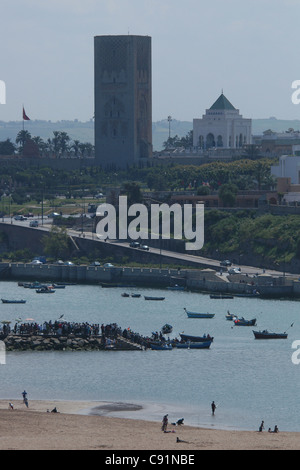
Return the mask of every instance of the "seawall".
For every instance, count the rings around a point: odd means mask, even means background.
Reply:
[[[100,284],[104,287],[109,286],[121,286],[125,288],[131,286],[152,287],[165,289],[176,284],[192,291],[218,293],[227,293],[239,295],[250,295],[256,290],[264,297],[300,297],[300,281],[281,277],[264,276],[248,277],[243,275],[221,276],[211,269],[174,269],[120,267],[106,268],[102,267],[81,265],[77,266],[43,264],[39,265],[20,263],[0,263],[0,280],[6,280],[56,282],[62,282],[84,284]]]

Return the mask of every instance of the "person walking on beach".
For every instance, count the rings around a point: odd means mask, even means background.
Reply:
[[[27,393],[25,390],[22,392],[23,400],[23,401],[27,408],[28,408],[28,404]]]
[[[167,431],[168,419],[168,414],[167,414],[163,417],[162,424],[162,431],[166,432]]]
[[[262,421],[260,427],[259,428],[259,432],[262,432],[264,428],[264,421]]]
[[[214,416],[216,408],[216,405],[214,401],[213,401],[211,405],[212,413],[213,417]]]

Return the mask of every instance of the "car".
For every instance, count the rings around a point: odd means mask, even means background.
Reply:
[[[54,212],[53,212],[47,216],[49,217],[47,218],[52,218],[57,217],[61,214]]]
[[[99,193],[94,197],[97,198],[102,198],[104,196],[103,193]]]
[[[130,242],[129,246],[135,248],[136,248],[140,247],[140,243],[135,241],[131,241],[133,242]]]
[[[31,222],[30,220],[29,226],[32,227],[38,227],[39,225],[38,221],[36,220],[32,220]]]
[[[228,270],[228,273],[231,274],[239,274],[241,273],[241,269],[239,268],[232,268]]]
[[[14,219],[18,221],[23,221],[28,219],[22,215],[17,215],[13,217],[15,218]]]
[[[90,266],[97,266],[97,267],[101,266],[101,263],[97,261],[95,261],[91,263]]]
[[[149,246],[145,245],[140,245],[140,247],[139,247],[141,250],[148,251],[150,250]]]
[[[106,263],[102,266],[105,268],[113,268],[114,266],[114,265],[110,263]]]
[[[74,263],[70,261],[67,261],[63,263],[64,265],[73,266],[74,266]]]
[[[227,267],[227,266],[231,266],[232,264],[230,260],[224,260],[220,262],[220,266]]]
[[[30,264],[35,265],[42,265],[43,264],[40,260],[36,259],[34,259],[34,260],[30,262]]]

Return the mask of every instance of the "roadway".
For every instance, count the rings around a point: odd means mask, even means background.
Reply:
[[[220,272],[221,269],[219,260],[203,257],[185,253],[179,253],[157,248],[150,247],[150,252],[161,256],[164,256],[178,260],[178,264],[182,260],[186,262],[190,262],[193,264],[199,264],[199,268],[205,266]],[[3,223],[18,225],[30,228],[30,221],[34,220],[38,220],[39,226],[31,229],[35,230],[50,231],[52,226],[52,218],[44,217],[45,218],[38,217],[28,218],[27,220],[19,221],[9,217],[1,218]],[[241,269],[241,274],[246,274],[250,276],[254,276],[258,274],[268,274],[274,276],[283,276],[283,272],[275,270],[263,269],[252,266],[242,265],[237,266]],[[83,236],[87,239],[97,241],[100,243],[106,243],[102,240],[98,240],[97,234],[80,229],[80,230],[67,229],[68,236],[79,237]],[[112,245],[125,247],[131,250],[140,250],[137,248],[131,248],[127,241],[111,240],[106,241]],[[298,277],[295,274],[285,273],[286,276]],[[222,267],[224,273],[225,275],[224,269]]]

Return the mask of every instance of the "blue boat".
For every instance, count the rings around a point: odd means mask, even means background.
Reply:
[[[183,343],[178,343],[176,344],[176,348],[187,349],[209,349],[212,342],[213,341],[201,342],[192,342],[188,341]]]
[[[215,314],[205,313],[199,313],[188,311],[185,307],[184,309],[189,319],[190,318],[212,318],[216,315]]]
[[[171,350],[173,349],[171,344],[159,344],[151,343],[150,346],[152,350]]]

